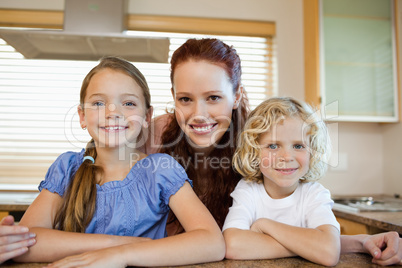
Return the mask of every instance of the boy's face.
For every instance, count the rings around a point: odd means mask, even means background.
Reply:
[[[309,137],[303,120],[297,117],[289,117],[275,125],[267,132],[261,135],[259,141],[261,148],[261,158],[260,169],[263,175],[265,188],[268,194],[273,198],[283,198],[292,194],[297,187],[299,180],[309,171],[310,155],[308,146],[309,142]]]

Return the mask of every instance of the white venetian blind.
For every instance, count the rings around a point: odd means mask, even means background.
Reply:
[[[90,138],[88,134],[80,128],[78,117],[76,112],[79,101],[79,93],[82,80],[89,71],[98,62],[88,61],[44,60],[26,59],[0,39],[0,189],[36,189],[37,185],[44,177],[48,168],[58,155],[68,150],[77,151],[84,147]],[[244,37],[238,36],[217,36],[159,33],[146,33],[149,35],[170,37],[170,54],[189,38],[216,37],[221,39],[228,44],[234,46],[241,58],[243,74],[242,81],[248,94],[252,109],[266,98],[275,95],[275,61],[274,46],[271,38]],[[163,114],[168,104],[172,102],[169,64],[141,63],[134,63],[144,74],[151,90],[152,104],[155,108],[154,116]],[[129,30],[128,34],[138,34]]]

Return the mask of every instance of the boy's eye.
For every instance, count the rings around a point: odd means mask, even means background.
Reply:
[[[278,145],[276,144],[272,144],[268,145],[269,150],[270,149],[274,149],[273,150],[278,148]]]
[[[297,149],[304,149],[305,147],[305,146],[301,144],[298,144],[294,145],[294,148]]]

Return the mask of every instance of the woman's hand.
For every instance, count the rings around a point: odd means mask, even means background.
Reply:
[[[5,216],[0,222],[0,264],[7,260],[21,255],[27,252],[29,247],[36,243],[35,234],[29,232],[28,228],[24,226],[20,226],[14,225],[14,218],[11,216]]]
[[[82,254],[70,256],[48,265],[47,267],[52,268],[59,268],[82,267],[87,267],[100,268],[104,267],[106,268],[123,267],[127,267],[123,260],[120,256],[119,248],[113,247],[111,248],[104,249],[93,251],[87,252]]]
[[[402,264],[402,240],[397,232],[387,232],[368,236],[362,241],[362,245],[365,250],[373,256],[373,263],[385,266],[395,264]]]

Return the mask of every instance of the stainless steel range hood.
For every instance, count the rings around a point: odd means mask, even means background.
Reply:
[[[65,0],[64,21],[64,30],[57,31],[51,30],[20,30],[0,29],[0,36],[10,45],[27,58],[36,59],[56,59],[79,60],[97,60],[103,56],[118,56],[126,59],[130,61],[145,62],[168,62],[169,42],[168,38],[141,37],[124,35],[127,5],[127,0]]]

